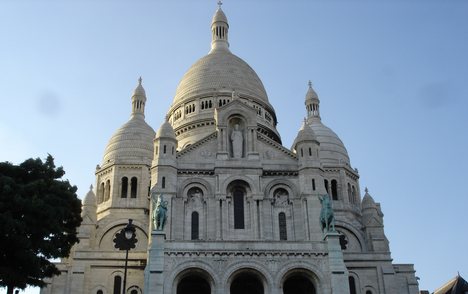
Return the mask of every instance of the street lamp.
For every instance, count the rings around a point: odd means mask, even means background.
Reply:
[[[115,243],[114,247],[120,250],[125,250],[126,252],[124,272],[123,290],[122,293],[125,294],[126,288],[127,267],[128,261],[128,254],[129,250],[135,248],[137,241],[135,231],[135,227],[132,223],[133,219],[129,219],[129,221],[126,227],[122,229],[119,233],[118,232],[113,240],[114,244]]]

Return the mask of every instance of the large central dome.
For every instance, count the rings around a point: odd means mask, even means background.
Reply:
[[[211,29],[212,39],[210,52],[193,64],[185,74],[178,85],[174,99],[167,115],[168,122],[172,125],[178,142],[179,148],[182,149],[200,140],[216,131],[215,122],[215,110],[223,107],[236,99],[251,107],[257,114],[257,131],[278,142],[282,142],[276,128],[277,121],[275,111],[268,101],[268,97],[262,82],[256,73],[245,61],[233,54],[229,49],[228,35],[229,27],[226,16],[219,7],[212,20]]]
[[[227,50],[212,50],[209,54],[200,59],[186,72],[177,88],[173,103],[173,105],[183,102],[198,94],[207,93],[215,91],[228,92],[236,91],[253,98],[259,99],[268,104],[268,98],[264,87],[261,81],[253,69],[243,60]]]

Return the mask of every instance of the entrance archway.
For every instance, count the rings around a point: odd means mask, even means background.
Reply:
[[[308,278],[303,275],[301,275],[297,274],[297,275],[290,276],[290,277],[286,279],[283,285],[283,294],[315,294],[316,292],[314,284]]]
[[[260,279],[254,275],[248,272],[246,273],[241,273],[236,276],[233,280],[230,287],[230,294],[264,294],[264,288],[262,283]]]
[[[211,288],[209,283],[203,278],[197,275],[188,275],[183,278],[180,281],[177,286],[177,294],[211,294]]]

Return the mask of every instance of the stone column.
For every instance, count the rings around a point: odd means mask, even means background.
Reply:
[[[343,255],[339,241],[339,233],[335,232],[329,232],[325,235],[324,239],[327,243],[328,253],[328,258],[329,270],[331,285],[332,293],[335,294],[349,293],[349,289],[348,272],[346,267],[344,263]]]
[[[148,248],[148,257],[147,264],[145,270],[145,279],[144,294],[150,294],[163,293],[164,289],[163,285],[164,277],[164,251],[166,235],[163,231],[159,231],[153,230],[151,236],[152,237]]]

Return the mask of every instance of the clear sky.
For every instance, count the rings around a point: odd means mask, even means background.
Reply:
[[[338,134],[348,149],[352,166],[359,169],[362,194],[365,186],[383,209],[386,233],[395,263],[414,263],[421,289],[434,290],[458,273],[468,279],[468,219],[467,215],[468,145],[468,1],[409,0],[405,1],[378,0],[270,1],[225,0],[223,8],[229,20],[231,50],[254,68],[263,82],[279,120],[278,128],[286,147],[290,147],[305,115],[304,100],[309,78],[320,98],[322,121]],[[63,166],[71,183],[77,186],[81,198],[95,182],[94,171],[113,132],[130,117],[130,96],[141,74],[147,95],[146,119],[155,130],[159,127],[171,103],[178,83],[186,70],[210,49],[210,21],[216,7],[216,0],[166,1],[15,1],[3,0],[0,4],[0,161],[22,162],[26,158],[53,155],[57,164]]]

